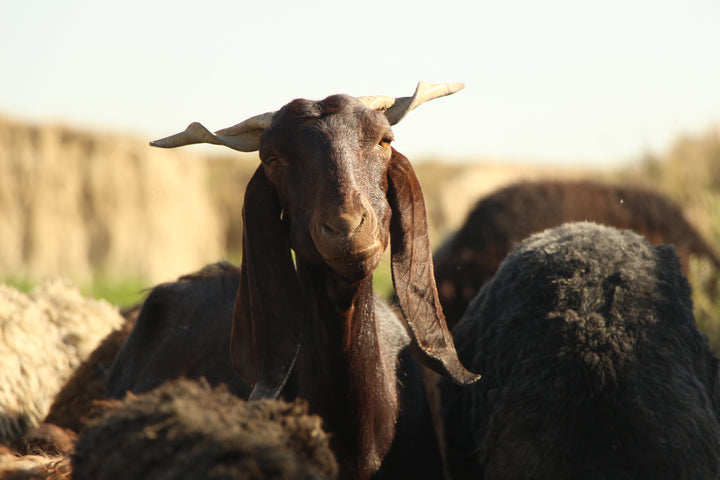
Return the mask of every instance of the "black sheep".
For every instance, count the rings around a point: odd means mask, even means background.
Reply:
[[[461,361],[483,376],[476,384],[464,388],[440,381],[448,459],[455,480],[473,479],[715,479],[720,472],[720,441],[718,379],[718,363],[694,322],[690,290],[672,246],[653,246],[636,234],[590,223],[574,223],[536,234],[518,245],[474,299],[453,332]]]

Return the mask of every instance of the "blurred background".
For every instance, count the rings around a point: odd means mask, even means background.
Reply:
[[[125,306],[141,300],[143,289],[224,257],[237,262],[241,235],[240,215],[244,185],[257,164],[257,155],[242,155],[219,147],[193,146],[173,152],[150,148],[147,141],[180,131],[193,120],[215,130],[279,107],[296,97],[319,99],[331,94],[410,96],[419,80],[467,83],[463,92],[421,106],[395,127],[395,147],[414,162],[425,191],[435,247],[463,223],[468,211],[484,195],[519,179],[590,178],[604,182],[641,185],[671,197],[717,253],[720,247],[720,4],[716,0],[575,2],[568,0],[490,2],[465,0],[450,3],[365,1],[360,4],[327,1],[273,2],[130,0],[121,3],[100,1],[0,0],[0,280],[27,290],[47,276],[68,277],[86,293]],[[695,287],[696,316],[709,335],[720,337],[720,302],[713,268],[696,261],[688,274]]]

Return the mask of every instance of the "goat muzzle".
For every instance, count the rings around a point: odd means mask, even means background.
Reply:
[[[342,276],[352,280],[357,280],[368,277],[377,266],[386,246],[380,237],[380,231],[377,218],[373,211],[362,204],[356,208],[344,209],[334,212],[327,210],[315,216],[312,223],[311,234],[315,246],[328,266]]]

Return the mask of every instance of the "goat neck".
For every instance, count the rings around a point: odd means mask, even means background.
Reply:
[[[389,341],[383,323],[388,321],[377,312],[372,287],[372,276],[351,284],[329,270],[305,267],[299,264],[298,272],[305,299],[305,318],[301,356],[299,360],[300,397],[308,399],[311,408],[324,419],[326,429],[332,433],[334,448],[342,462],[341,469],[350,478],[370,478],[379,468],[392,443],[398,412],[398,396],[396,380],[397,344],[402,342]]]

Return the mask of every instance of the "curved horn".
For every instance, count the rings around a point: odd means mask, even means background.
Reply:
[[[421,104],[427,101],[454,93],[464,88],[464,83],[446,83],[434,84],[420,81],[417,86],[413,97],[402,97],[398,98],[383,96],[366,96],[357,98],[369,108],[384,112],[391,125],[395,125],[412,110]]]
[[[204,126],[196,122],[191,123],[183,132],[151,142],[151,146],[166,148],[171,148],[200,143],[206,143],[226,146],[235,150],[245,152],[258,151],[260,144],[260,137],[263,131],[270,126],[275,112],[268,112],[250,118],[233,126],[219,130],[213,134]]]

